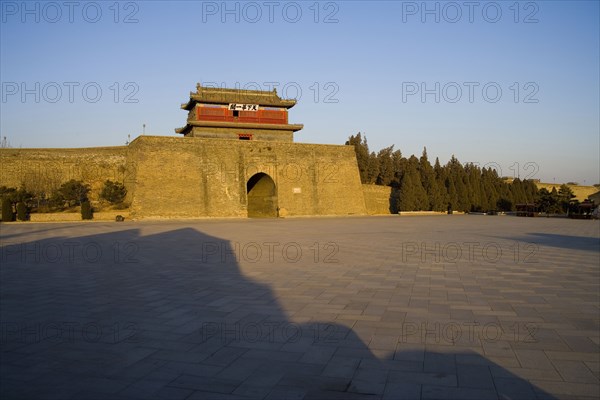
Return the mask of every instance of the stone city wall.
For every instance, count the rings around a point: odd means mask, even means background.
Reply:
[[[132,215],[137,218],[153,217],[158,218],[243,217],[247,216],[247,182],[256,173],[265,173],[272,178],[277,188],[279,216],[320,215],[361,215],[366,213],[354,150],[349,146],[302,144],[298,143],[222,140],[198,138],[179,138],[143,136],[130,143],[130,163],[135,169],[132,173],[135,188],[131,207]]]
[[[17,149],[0,149],[0,186],[24,188],[33,193],[50,193],[63,183],[71,179],[80,180],[92,186],[91,199],[96,200],[105,180],[109,179],[115,181],[123,183],[127,178],[126,160],[127,146],[109,147],[66,149],[61,148]]]
[[[392,187],[369,184],[363,184],[362,187],[367,213],[371,215],[392,214],[391,209],[392,210],[390,202],[392,194]]]
[[[248,206],[247,183],[252,176],[259,173],[267,174],[275,183],[277,212],[278,216],[329,215],[366,215],[365,199],[360,181],[354,150],[351,146],[323,145],[279,142],[226,140],[199,138],[140,136],[128,146],[72,149],[0,149],[0,186],[21,187],[36,193],[49,193],[70,179],[80,180],[92,186],[91,200],[96,200],[105,179],[125,183],[132,218],[189,218],[212,217],[246,217]]]

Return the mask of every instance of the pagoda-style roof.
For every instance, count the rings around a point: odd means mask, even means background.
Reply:
[[[271,91],[220,88],[208,87],[203,87],[198,82],[196,92],[190,92],[190,100],[186,103],[182,104],[181,109],[190,110],[194,107],[196,103],[221,104],[240,103],[253,104],[257,104],[261,106],[280,107],[289,109],[296,104],[296,100],[288,99],[280,99],[275,88]]]

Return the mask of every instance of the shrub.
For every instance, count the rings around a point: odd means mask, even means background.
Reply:
[[[88,200],[87,196],[90,190],[89,185],[84,185],[81,181],[73,180],[73,179],[69,181],[62,184],[55,194],[53,200],[58,203],[62,202],[63,204],[66,203],[70,207],[77,205],[81,205]]]
[[[20,188],[14,193],[13,198],[13,202],[16,203],[23,203],[26,207],[32,204],[33,200],[35,196],[24,188]]]
[[[14,198],[16,197],[17,189],[12,187],[0,186],[0,197],[3,201],[4,200],[6,199],[12,202],[14,202]]]
[[[113,182],[108,180],[104,182],[104,186],[100,194],[100,198],[109,202],[113,204],[119,204],[123,202],[127,193],[127,191],[123,184],[118,182]]]
[[[81,210],[82,220],[89,220],[93,219],[93,211],[91,205],[89,201],[84,201],[81,206]]]
[[[502,211],[511,211],[513,207],[512,201],[503,197],[497,200],[496,205],[497,208]]]
[[[20,202],[16,204],[17,218],[20,221],[25,221],[28,219],[27,216],[27,207],[24,202]]]
[[[2,199],[2,207],[1,211],[2,217],[2,221],[6,222],[15,220],[14,219],[14,215],[13,211],[12,204],[7,198],[3,198],[5,199]]]

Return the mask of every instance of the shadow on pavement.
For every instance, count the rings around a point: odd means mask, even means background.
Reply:
[[[541,245],[576,250],[580,250],[596,252],[600,252],[600,238],[576,236],[532,232],[534,233],[527,233],[527,238],[530,242],[532,237],[536,243]]]
[[[353,330],[343,325],[320,321],[295,321],[284,311],[271,287],[242,274],[235,256],[237,251],[229,241],[206,235],[192,228],[172,230],[165,226],[165,232],[143,236],[137,228],[78,238],[61,237],[26,243],[3,243],[1,250],[2,264],[0,272],[1,358],[1,399],[8,399],[131,399],[245,399],[249,398],[290,399],[352,399],[356,398],[425,399],[525,399],[553,397],[477,353],[461,352],[450,354],[427,350],[425,346],[393,346],[383,357],[375,355]]]

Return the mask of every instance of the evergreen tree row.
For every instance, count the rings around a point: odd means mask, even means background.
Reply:
[[[425,148],[420,158],[412,155],[408,158],[403,157],[400,150],[394,150],[394,146],[387,147],[376,153],[369,150],[366,138],[359,133],[350,137],[346,144],[354,146],[362,183],[390,186],[395,189],[395,206],[397,211],[445,211],[449,208],[458,211],[472,212],[493,210],[506,211],[514,210],[516,204],[536,202],[537,188],[533,181],[514,179],[510,184],[498,176],[496,170],[489,168],[482,168],[471,163],[463,165],[453,156],[446,165],[441,165],[437,156],[432,167]]]

